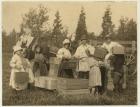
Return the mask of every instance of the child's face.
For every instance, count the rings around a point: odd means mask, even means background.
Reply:
[[[64,46],[67,50],[70,46],[70,44],[65,44]]]
[[[109,37],[106,41],[107,44],[110,44],[111,43],[111,39]]]
[[[36,50],[36,52],[40,52],[40,47],[37,47]]]

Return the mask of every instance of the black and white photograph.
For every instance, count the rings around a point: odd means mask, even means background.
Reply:
[[[137,69],[137,25],[138,21],[137,14],[137,1],[93,1],[60,1],[19,1],[3,1],[1,2],[2,14],[1,12],[2,24],[1,26],[2,42],[2,106],[28,106],[69,105],[119,105],[138,105]]]

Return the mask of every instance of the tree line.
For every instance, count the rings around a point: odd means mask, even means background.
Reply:
[[[55,16],[55,18],[53,22],[53,26],[52,29],[49,25],[49,17],[48,12],[49,14],[48,8],[42,5],[41,5],[37,8],[28,9],[30,10],[23,16],[21,25],[20,26],[20,32],[16,32],[15,29],[7,36],[6,30],[2,29],[3,45],[8,43],[9,43],[11,40],[14,45],[14,43],[19,37],[25,33],[23,29],[27,26],[30,30],[31,28],[32,36],[37,37],[43,37],[48,41],[50,41],[55,45],[59,47],[63,46],[62,45],[62,41],[66,38],[72,39],[73,35],[71,33],[67,38],[68,32],[68,28],[63,25],[63,21],[62,19],[59,11],[56,11]],[[102,26],[101,24],[102,30],[99,35],[95,35],[95,33],[93,32],[89,32],[87,31],[86,20],[86,13],[84,9],[84,7],[82,7],[81,10],[79,17],[78,24],[77,22],[77,27],[75,31],[75,40],[73,41],[73,45],[76,46],[77,46],[78,42],[80,39],[82,35],[86,35],[88,39],[98,40],[102,40],[109,34],[111,35],[112,39],[117,40],[137,40],[137,23],[133,19],[129,19],[125,17],[122,17],[119,22],[120,22],[118,29],[115,29],[115,26],[112,21],[111,16],[112,15],[110,7],[107,7],[102,18]],[[5,42],[4,41],[6,40],[9,39],[9,41]]]

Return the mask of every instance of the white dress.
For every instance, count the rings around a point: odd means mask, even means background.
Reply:
[[[11,72],[10,78],[10,82],[9,85],[13,88],[17,90],[22,90],[28,87],[25,85],[16,84],[15,79],[15,73],[18,72],[28,72],[29,74],[29,81],[30,83],[34,82],[34,78],[33,73],[31,68],[27,67],[26,70],[25,70],[23,66],[21,57],[19,55],[15,54],[14,54],[10,62]],[[26,59],[25,58],[25,62],[26,60],[30,67],[30,62]]]
[[[99,63],[95,58],[91,57],[88,59],[89,67],[90,65],[89,79],[89,87],[101,86],[102,85],[101,80],[101,73],[99,67]],[[96,49],[92,46],[90,46],[89,49],[91,55],[93,55],[95,50]]]

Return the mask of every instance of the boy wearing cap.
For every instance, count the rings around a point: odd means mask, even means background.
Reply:
[[[77,49],[74,55],[75,58],[79,59],[79,63],[77,67],[78,73],[79,71],[79,77],[82,78],[88,78],[88,71],[90,71],[90,68],[88,62],[89,53],[88,49],[90,48],[90,44],[89,46],[87,43],[86,35],[83,35],[81,39],[81,41],[80,45]]]
[[[106,49],[108,52],[108,53],[105,58],[105,65],[108,71],[107,75],[108,79],[107,87],[110,91],[111,90],[118,88],[118,85],[115,84],[120,84],[115,82],[116,80],[114,81],[115,78],[113,77],[116,77],[115,72],[118,72],[118,71],[122,72],[122,66],[124,62],[124,56],[120,55],[119,54],[119,58],[118,55],[114,55],[113,52],[113,47],[117,47],[115,46],[122,48],[123,48],[123,46],[116,42],[112,41],[111,42],[111,38],[109,34],[108,37],[107,35],[105,39],[107,40],[103,43],[102,47]],[[114,74],[112,79],[112,73]],[[118,82],[119,82],[118,78],[117,81]],[[122,73],[121,76],[122,78]],[[113,70],[114,72],[112,72]]]

